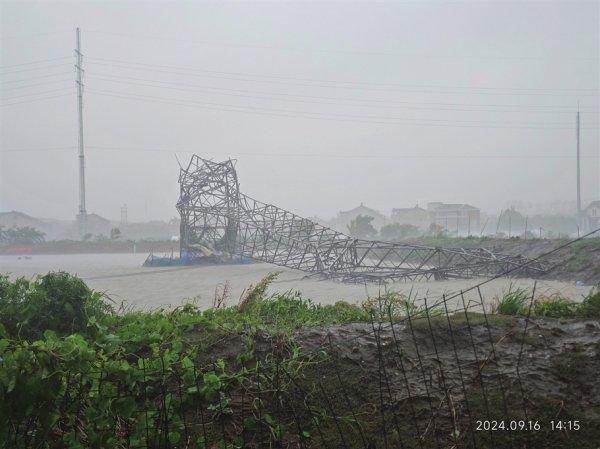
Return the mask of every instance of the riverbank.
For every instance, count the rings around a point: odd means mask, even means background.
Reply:
[[[512,297],[503,297],[497,309],[477,312],[474,303],[450,310],[442,303],[419,306],[402,295],[384,294],[361,304],[316,305],[296,293],[266,295],[270,277],[250,287],[240,301],[228,307],[218,303],[205,312],[190,304],[172,311],[133,312],[113,310],[100,294],[90,291],[83,282],[66,274],[50,274],[33,282],[0,280],[0,444],[17,449],[42,446],[85,449],[99,447],[157,447],[299,448],[432,447],[478,448],[541,447],[552,449],[568,447],[595,448],[600,437],[600,319],[600,295],[589,296],[568,314],[550,318],[546,312],[562,310],[561,301],[548,299],[514,310],[515,315],[500,312]]]
[[[542,260],[550,266],[550,270],[540,277],[544,279],[550,279],[568,281],[577,281],[590,285],[600,285],[600,237],[592,238],[586,238],[569,245],[569,239],[525,239],[519,238],[501,239],[485,237],[459,238],[445,238],[423,238],[409,241],[413,243],[448,248],[485,248],[498,253],[525,257],[532,259],[543,256]]]

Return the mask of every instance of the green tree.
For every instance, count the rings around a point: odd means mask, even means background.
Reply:
[[[358,238],[369,239],[375,238],[377,235],[377,231],[372,224],[374,217],[361,215],[360,214],[353,220],[352,220],[348,226],[348,230],[351,236]]]
[[[120,238],[121,236],[121,232],[119,228],[112,228],[110,231],[110,239],[112,240],[116,240]]]
[[[419,230],[416,226],[409,224],[392,223],[384,226],[380,229],[380,237],[382,240],[393,241],[401,240],[408,237],[414,237],[419,234]]]
[[[0,242],[5,244],[28,245],[43,242],[46,234],[32,227],[27,226],[23,227],[12,227],[5,230],[0,228]]]

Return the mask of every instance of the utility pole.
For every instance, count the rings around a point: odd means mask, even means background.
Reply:
[[[83,103],[82,60],[80,30],[78,27],[76,30],[76,48],[75,52],[76,58],[76,80],[77,90],[78,112],[78,148],[79,170],[79,205],[77,218],[80,236],[83,237],[88,229],[86,229],[87,215],[85,201],[85,166],[84,145],[83,122]]]
[[[576,153],[577,185],[577,222],[580,226],[582,217],[581,204],[581,190],[580,167],[580,119],[579,104],[576,117]]]

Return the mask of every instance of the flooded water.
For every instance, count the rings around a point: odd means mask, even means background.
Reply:
[[[334,303],[340,300],[356,303],[378,294],[382,289],[376,285],[352,285],[331,281],[306,279],[304,273],[262,263],[242,265],[146,268],[142,266],[146,254],[74,254],[70,255],[34,255],[28,259],[17,256],[0,256],[0,272],[9,273],[11,277],[24,276],[28,277],[53,271],[66,271],[82,277],[91,288],[104,292],[115,301],[138,309],[173,308],[193,298],[203,308],[211,307],[216,291],[227,283],[230,289],[229,304],[236,304],[245,289],[261,280],[268,272],[281,271],[280,277],[269,287],[269,293],[282,292],[292,290],[301,292],[303,297],[322,303]],[[444,294],[450,295],[478,284],[482,279],[408,282],[390,284],[387,289],[399,291],[418,297],[428,296],[433,302]],[[558,292],[578,301],[589,292],[590,287],[575,286],[574,283],[555,281],[537,281],[536,294],[550,294]],[[511,279],[504,278],[493,280],[481,286],[481,292],[488,302],[511,286],[531,289],[535,281],[531,279]],[[473,290],[465,294],[466,300],[478,300],[478,292]]]

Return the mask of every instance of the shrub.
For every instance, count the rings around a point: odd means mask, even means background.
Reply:
[[[91,315],[100,318],[110,312],[110,307],[102,301],[101,294],[92,292],[81,279],[64,272],[52,272],[30,281],[21,277],[12,283],[7,276],[0,276],[0,322],[8,336],[14,338],[18,337],[29,340],[42,338],[44,331],[49,330],[60,336],[75,333],[86,333],[88,320]]]

